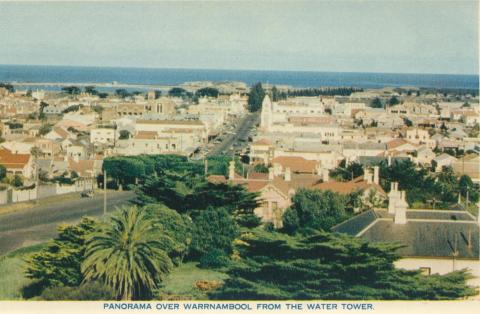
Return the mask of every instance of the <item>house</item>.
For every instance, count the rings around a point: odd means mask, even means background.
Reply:
[[[435,146],[435,140],[430,140],[430,135],[427,130],[418,128],[410,128],[406,130],[406,138],[409,142],[417,145],[421,144],[433,149]]]
[[[423,146],[416,150],[416,156],[414,160],[417,164],[426,165],[431,165],[432,160],[436,157],[436,155],[431,149],[424,146]]]
[[[454,161],[453,161],[451,165],[455,173],[459,176],[463,175],[467,175],[471,178],[474,183],[480,183],[480,158],[478,154],[473,153],[464,156]]]
[[[276,157],[272,159],[271,163],[273,167],[275,175],[279,175],[283,174],[288,167],[292,173],[297,173],[312,174],[316,173],[319,166],[319,162],[312,160],[306,160],[305,158],[296,156],[282,156],[280,157]]]
[[[86,178],[90,178],[95,177],[102,172],[103,160],[90,159],[88,160],[79,160],[77,161],[71,158],[67,159],[68,165],[68,170],[71,172],[75,172],[81,177]]]
[[[116,130],[112,128],[95,128],[90,131],[90,142],[94,144],[103,144],[114,145],[116,134]]]
[[[311,189],[316,189],[325,191],[329,191],[345,195],[348,195],[355,192],[361,192],[361,198],[363,203],[371,207],[380,205],[387,199],[387,195],[380,185],[379,176],[380,175],[378,166],[373,166],[373,172],[367,168],[363,176],[358,177],[346,182],[332,181],[327,178],[324,178],[323,182],[313,185]],[[354,208],[355,213],[359,211],[359,208]]]
[[[443,153],[433,159],[432,162],[432,166],[435,170],[435,172],[441,172],[444,167],[447,167],[453,165],[451,164],[457,161],[457,159],[449,154]]]
[[[405,201],[405,192],[393,188],[389,196],[389,210],[381,209],[370,210],[360,214],[332,228],[332,231],[347,234],[364,239],[369,242],[381,242],[398,243],[405,245],[397,251],[402,257],[394,263],[397,268],[412,270],[420,270],[424,275],[438,274],[442,275],[457,270],[468,269],[475,278],[469,280],[468,284],[480,286],[479,225],[479,220],[466,211],[452,210],[424,210],[420,209],[412,210],[408,209],[408,205]]]
[[[51,131],[44,136],[44,138],[52,140],[59,140],[72,139],[76,139],[76,135],[65,128],[59,126],[55,126]]]
[[[418,147],[404,139],[398,138],[390,141],[386,143],[387,149],[389,152],[396,151],[398,152],[403,151],[407,151],[411,152],[416,150],[417,148]]]
[[[3,165],[5,167],[8,174],[17,175],[21,175],[27,178],[31,178],[34,173],[34,168],[33,159],[30,154],[20,154],[14,153],[9,150],[4,148],[0,148],[0,165]]]
[[[229,174],[228,178],[221,176],[211,176],[208,178],[209,182],[216,183],[227,183],[245,186],[247,191],[261,194],[258,199],[260,205],[254,211],[257,216],[261,218],[262,222],[267,223],[272,223],[276,228],[280,228],[282,225],[282,218],[285,211],[291,204],[291,197],[294,193],[294,190],[289,186],[288,181],[290,178],[275,177],[272,168],[269,169],[269,173],[267,177],[260,176],[258,178],[254,175],[247,179],[235,174],[234,166],[234,162],[230,162],[229,169]]]

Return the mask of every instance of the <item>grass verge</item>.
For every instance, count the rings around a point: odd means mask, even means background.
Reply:
[[[18,249],[3,256],[0,256],[0,300],[21,300],[22,296],[21,289],[26,285],[32,281],[25,276],[25,263],[24,258],[30,254],[40,250],[47,244],[44,243]]]

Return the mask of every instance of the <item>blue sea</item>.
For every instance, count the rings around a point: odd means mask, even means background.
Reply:
[[[222,70],[147,68],[91,67],[63,66],[37,66],[15,65],[0,65],[0,82],[71,83],[109,83],[116,82],[122,84],[161,85],[178,85],[185,82],[196,81],[241,81],[250,85],[259,82],[297,87],[336,87],[340,86],[366,88],[399,87],[412,87],[462,89],[470,89],[479,90],[479,77],[475,75],[419,74],[371,73],[329,72],[285,71]],[[45,87],[49,89],[56,89],[51,87]]]

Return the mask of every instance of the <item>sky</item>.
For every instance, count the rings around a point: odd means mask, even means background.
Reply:
[[[242,2],[236,1],[194,2],[34,2],[4,2],[0,2],[0,64],[16,64],[185,68],[279,70],[358,72],[416,73],[479,74],[479,27],[478,20],[479,10],[477,1],[364,1],[285,1]]]

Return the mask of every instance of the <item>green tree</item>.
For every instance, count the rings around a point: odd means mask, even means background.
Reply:
[[[186,197],[185,202],[190,210],[204,210],[211,206],[214,207],[221,207],[227,209],[229,213],[239,218],[245,215],[252,215],[254,210],[259,205],[257,200],[258,194],[249,192],[243,186],[225,183],[214,183],[206,182],[195,187],[193,191]]]
[[[275,102],[286,98],[286,95],[281,93],[277,88],[276,86],[273,86],[271,90],[272,100],[273,101]]]
[[[337,168],[333,169],[330,174],[333,177],[341,181],[348,181],[353,180],[353,179],[363,175],[364,173],[363,167],[360,163],[354,162],[350,163],[346,166],[346,160],[342,160],[342,161]]]
[[[126,98],[132,95],[125,89],[116,89],[115,91],[115,95],[121,98]]]
[[[8,90],[10,93],[14,93],[15,91],[14,87],[13,85],[8,83],[4,83],[0,82],[0,88],[4,88]]]
[[[87,93],[91,95],[97,95],[98,93],[98,92],[95,88],[95,86],[85,86],[84,91],[85,89],[85,93]]]
[[[33,286],[35,291],[33,294],[38,295],[46,288],[53,287],[69,286],[76,287],[82,282],[83,278],[80,268],[80,266],[84,259],[85,245],[86,237],[93,233],[96,226],[96,222],[89,218],[83,218],[78,224],[72,225],[62,225],[58,227],[58,234],[56,238],[48,243],[46,247],[39,252],[29,256],[26,260],[27,265],[26,270],[27,277],[34,280]]]
[[[400,103],[397,97],[396,96],[392,96],[389,100],[389,105],[393,106],[398,104]]]
[[[206,88],[202,88],[196,91],[195,95],[198,97],[214,97],[214,98],[218,97],[219,93],[218,89],[210,87],[204,87]]]
[[[65,94],[66,93],[70,95],[79,95],[81,93],[81,89],[79,87],[75,86],[65,86],[67,87],[62,87],[61,91],[62,90]]]
[[[404,124],[408,127],[414,126],[413,125],[413,124],[411,120],[406,117],[403,118]]]
[[[130,137],[130,132],[127,130],[121,130],[119,133],[119,139],[123,140],[125,139],[129,139]]]
[[[424,276],[418,271],[408,271],[395,268],[394,263],[399,257],[396,252],[400,245],[394,244],[370,243],[358,238],[340,234],[317,232],[309,236],[299,236],[293,237],[273,232],[257,230],[253,233],[245,234],[237,246],[240,256],[239,261],[231,266],[228,272],[229,277],[221,288],[210,293],[211,299],[230,300],[436,300],[453,300],[476,294],[476,291],[464,282],[472,277],[465,271],[458,271],[442,276],[438,275]]]
[[[52,126],[49,124],[42,124],[42,125],[38,131],[38,133],[41,137],[42,136],[46,134],[50,133],[51,129],[52,131]]]
[[[479,191],[478,186],[474,184],[471,178],[467,175],[462,175],[459,180],[458,184],[460,192],[464,197],[466,197],[468,191],[469,200],[472,202],[478,202],[479,198]]]
[[[253,169],[256,172],[263,173],[267,173],[269,172],[268,167],[263,164],[256,164]]]
[[[140,160],[136,158],[120,157],[111,157],[105,159],[103,163],[103,169],[107,171],[107,175],[117,181],[117,184],[124,186],[135,183],[137,179],[144,178],[146,174],[145,164]]]
[[[0,164],[0,180],[2,180],[6,177],[7,171],[7,170],[5,166]]]
[[[176,265],[180,264],[185,256],[188,254],[188,250],[192,239],[192,228],[193,228],[191,220],[187,215],[180,215],[177,211],[170,209],[163,205],[157,204],[150,204],[143,208],[147,213],[148,216],[152,219],[154,226],[162,236],[168,241],[164,241],[163,245],[164,245],[163,249],[169,256]]]
[[[136,189],[137,198],[136,198],[135,203],[141,205],[145,205],[153,203],[160,203],[181,213],[185,213],[189,210],[185,200],[186,196],[192,192],[192,189],[188,187],[185,181],[188,178],[173,172],[164,172],[161,176],[153,177],[148,177],[143,184]]]
[[[257,83],[251,87],[250,92],[248,98],[248,107],[251,112],[255,112],[261,109],[261,106],[264,98],[266,94],[264,89],[263,88],[261,83]]]
[[[16,174],[16,176],[15,174],[11,183],[12,186],[17,187],[22,187],[24,182],[22,177],[21,176]]]
[[[384,107],[382,101],[377,97],[376,97],[371,101],[370,106],[370,107],[375,108],[382,108]]]
[[[190,255],[194,258],[198,258],[214,250],[220,250],[227,254],[231,254],[233,246],[233,240],[239,235],[239,230],[235,221],[229,212],[223,208],[218,208],[210,207],[193,216],[193,227],[191,248]]]
[[[112,217],[110,222],[105,224],[87,240],[87,247],[84,260],[81,267],[86,282],[91,281],[99,281],[110,287],[115,291],[115,295],[123,300],[134,300],[151,298],[154,289],[156,289],[163,278],[172,269],[172,261],[164,250],[164,242],[166,238],[155,226],[153,218],[149,217],[148,212],[133,206],[119,209]]]
[[[283,225],[284,231],[292,234],[298,232],[308,232],[313,229],[329,230],[333,226],[349,218],[349,216],[346,212],[347,199],[345,196],[329,191],[303,189],[299,189],[292,199],[293,204],[286,211],[283,218]]]
[[[178,87],[173,87],[173,88],[169,90],[168,94],[173,97],[185,97],[187,95],[187,91],[185,89]]]

